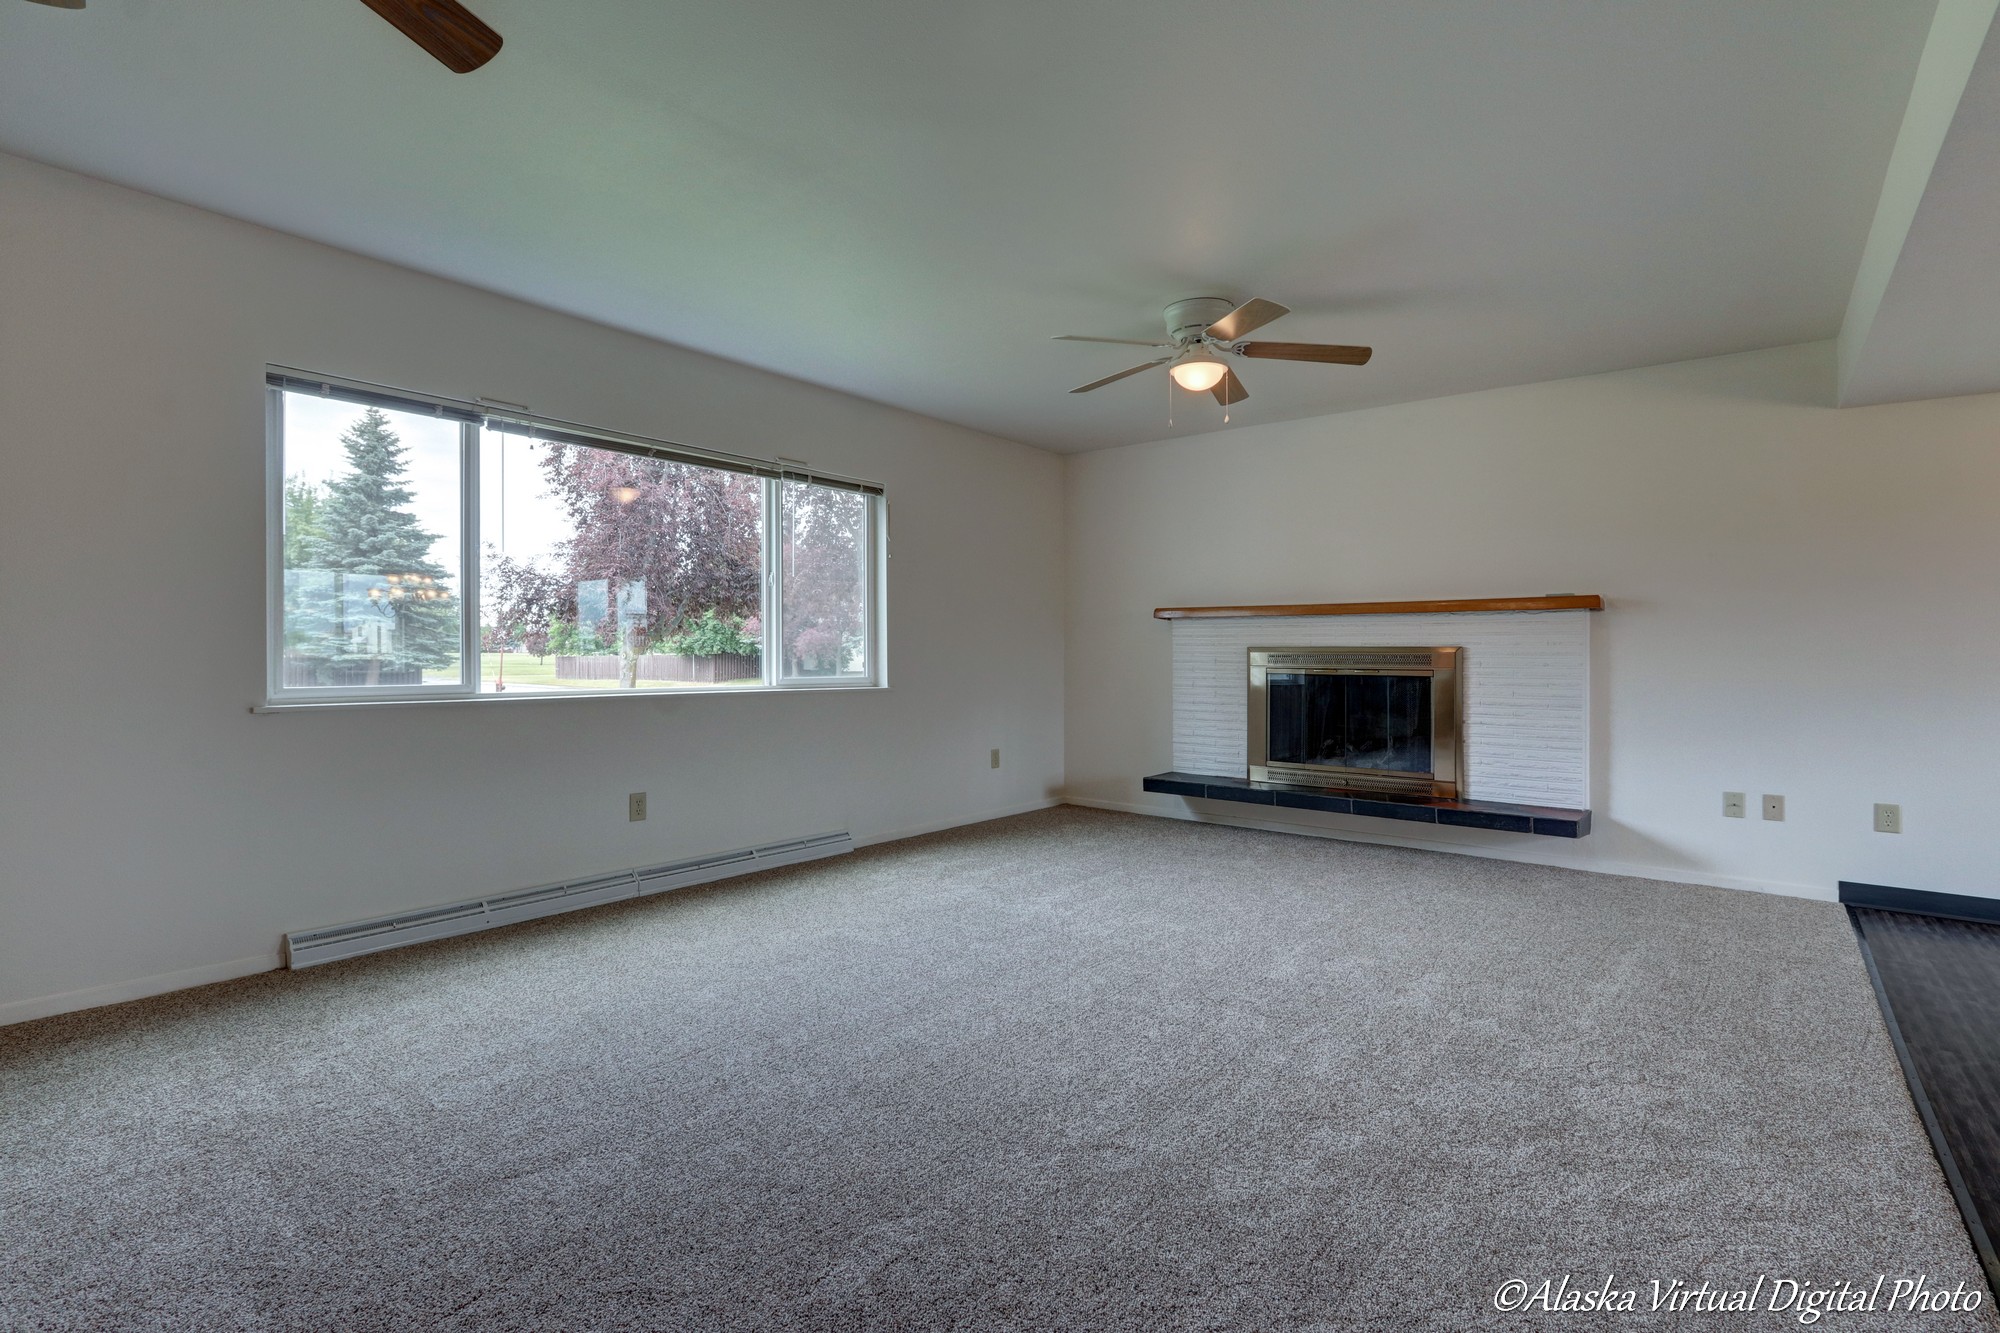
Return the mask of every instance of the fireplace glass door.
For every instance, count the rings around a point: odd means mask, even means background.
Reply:
[[[1269,745],[1266,762],[1423,774],[1431,773],[1431,677],[1425,676],[1336,674],[1312,672],[1272,672],[1267,676]]]
[[[1458,796],[1459,731],[1458,648],[1403,648],[1254,649],[1250,654],[1249,776],[1252,781],[1454,797]]]

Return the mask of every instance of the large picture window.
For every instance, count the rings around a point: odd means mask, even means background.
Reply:
[[[734,459],[345,382],[274,370],[269,377],[272,596],[269,703],[880,684],[881,488],[750,459]]]

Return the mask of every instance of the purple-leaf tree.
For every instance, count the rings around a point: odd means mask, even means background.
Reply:
[[[865,564],[863,560],[868,499],[858,493],[788,480],[783,487],[782,552],[784,579],[783,649],[788,672],[798,675],[836,674],[857,669],[865,651]]]
[[[653,642],[679,631],[707,611],[738,618],[758,612],[761,588],[761,481],[748,475],[565,444],[536,445],[548,490],[565,508],[575,534],[560,546],[556,569],[545,569],[495,554],[489,562],[488,584],[504,637],[540,632],[544,642],[552,625],[577,623],[579,587],[601,582],[612,613],[621,664],[621,684],[636,687],[639,658]]]

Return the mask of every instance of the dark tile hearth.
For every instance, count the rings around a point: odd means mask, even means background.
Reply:
[[[1328,789],[1256,783],[1240,778],[1169,771],[1143,778],[1143,788],[1148,792],[1324,812],[1575,839],[1589,834],[1591,814],[1588,810],[1389,794],[1346,792]]]

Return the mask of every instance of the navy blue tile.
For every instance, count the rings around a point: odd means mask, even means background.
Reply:
[[[1440,798],[1382,796],[1373,799],[1338,790],[1286,785],[1255,785],[1243,778],[1170,771],[1143,778],[1144,790],[1191,797],[1419,822],[1432,822],[1461,827],[1571,838],[1586,836],[1591,828],[1591,811],[1487,801],[1459,801]]]
[[[1275,804],[1275,792],[1268,789],[1252,787],[1246,784],[1218,784],[1212,783],[1207,786],[1205,793],[1208,799],[1225,800],[1247,803],[1270,805]]]
[[[1436,822],[1448,825],[1521,833],[1533,833],[1535,821],[1531,816],[1501,813],[1488,810],[1457,809],[1441,805],[1436,811]]]
[[[1277,805],[1281,807],[1305,809],[1331,813],[1351,813],[1353,803],[1350,798],[1317,792],[1280,790],[1275,793]]]
[[[1352,814],[1418,822],[1436,822],[1437,809],[1430,805],[1381,801],[1353,798],[1352,803]]]

